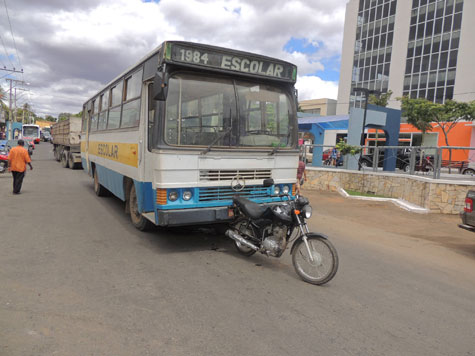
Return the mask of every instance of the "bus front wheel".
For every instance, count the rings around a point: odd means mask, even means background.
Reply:
[[[129,211],[131,218],[132,223],[135,227],[141,231],[146,231],[152,229],[152,223],[148,220],[139,212],[138,205],[138,201],[135,186],[132,182],[130,189],[129,200]]]

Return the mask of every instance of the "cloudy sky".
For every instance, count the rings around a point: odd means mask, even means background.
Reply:
[[[0,66],[10,68],[23,68],[25,73],[6,76],[8,72],[0,71],[1,85],[8,91],[8,85],[4,78],[15,78],[29,83],[28,91],[17,91],[18,105],[28,102],[38,114],[55,116],[61,112],[79,112],[84,102],[105,84],[141,58],[165,40],[183,40],[211,44],[258,53],[287,60],[297,65],[299,73],[297,85],[300,100],[326,97],[336,99],[337,93],[344,17],[346,0],[163,0],[157,1],[143,0],[0,0],[0,32],[2,44],[0,48]]]

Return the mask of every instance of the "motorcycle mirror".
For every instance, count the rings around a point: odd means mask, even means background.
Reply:
[[[270,187],[274,185],[274,180],[271,178],[267,178],[269,179],[264,179],[263,184],[264,187]]]

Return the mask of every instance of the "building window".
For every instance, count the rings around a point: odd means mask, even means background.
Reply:
[[[394,26],[397,0],[360,0],[357,18],[357,39],[355,43],[352,77],[352,87],[363,87],[380,90],[384,92],[388,90],[388,78],[390,69],[390,65]],[[361,96],[354,96],[353,93],[350,99],[352,105],[359,106]]]
[[[453,89],[455,81],[455,71],[457,60],[462,18],[463,0],[413,0],[412,7],[407,52],[404,87],[404,94],[413,97],[424,97],[435,102],[442,102],[454,96]],[[409,78],[412,78],[409,85]]]

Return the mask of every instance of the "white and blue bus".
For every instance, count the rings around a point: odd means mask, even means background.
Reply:
[[[22,138],[27,140],[32,141],[37,144],[40,143],[41,132],[40,127],[39,125],[31,124],[23,124],[22,127]]]
[[[298,130],[296,114],[297,107],[295,85],[297,70],[295,65],[276,59],[240,51],[187,42],[167,41],[136,64],[120,75],[84,104],[81,141],[81,156],[83,168],[94,178],[95,193],[99,196],[111,193],[125,202],[133,224],[142,231],[153,224],[165,226],[224,223],[232,219],[232,197],[238,194],[261,204],[281,200],[272,195],[280,193],[294,192],[299,151],[297,145]],[[275,184],[271,187],[264,187],[263,180],[272,177]]]

